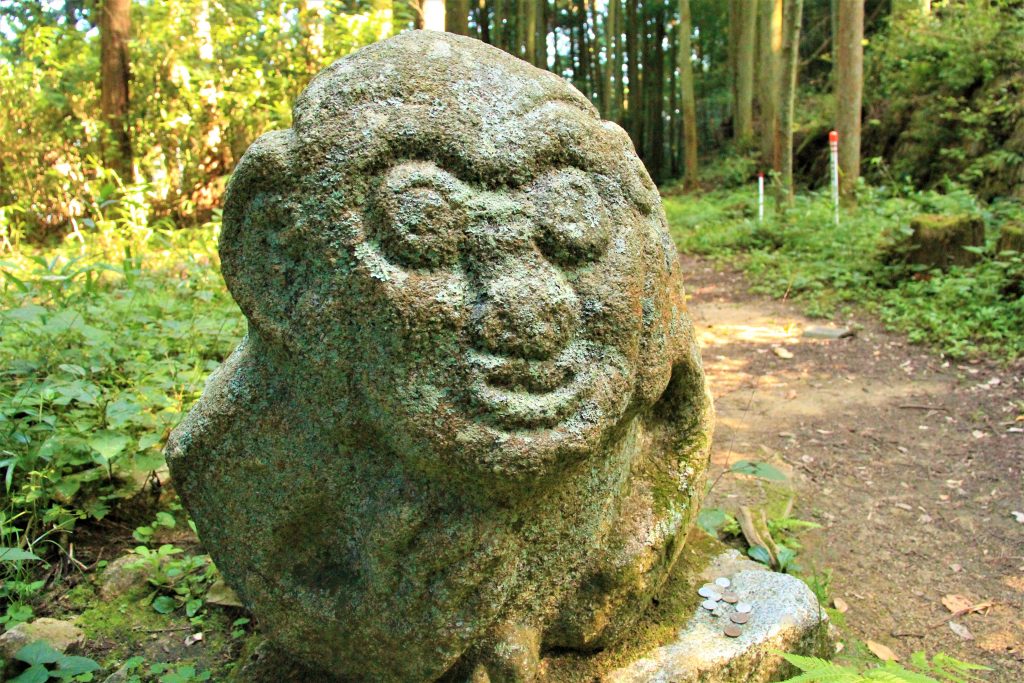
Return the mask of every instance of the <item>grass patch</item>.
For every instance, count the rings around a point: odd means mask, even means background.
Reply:
[[[880,317],[889,327],[906,333],[911,341],[932,345],[952,358],[985,354],[1008,361],[1024,354],[1024,257],[1014,252],[994,253],[1000,224],[1024,216],[1022,205],[1006,202],[982,207],[967,191],[899,193],[879,188],[864,188],[857,209],[843,210],[839,227],[834,226],[828,195],[816,193],[798,195],[795,205],[784,217],[776,216],[770,201],[764,223],[757,220],[756,191],[745,187],[692,195],[672,194],[664,202],[673,236],[681,251],[702,255],[738,267],[751,277],[753,291],[796,300],[807,314],[816,317],[831,317],[848,305],[862,305]],[[987,245],[983,261],[971,267],[953,267],[946,272],[886,261],[883,256],[909,229],[910,218],[921,213],[957,214],[967,212],[979,214],[986,224]]]

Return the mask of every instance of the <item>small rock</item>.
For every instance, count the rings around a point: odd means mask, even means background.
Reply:
[[[854,336],[854,331],[847,327],[812,326],[807,328],[803,331],[802,336],[809,338],[824,339],[840,339]]]
[[[775,347],[772,349],[774,354],[780,358],[785,359],[792,359],[795,355],[787,349],[783,347]]]
[[[147,573],[145,567],[141,565],[139,555],[127,554],[116,559],[107,566],[100,577],[99,595],[102,599],[108,601],[115,599],[130,592],[135,588],[142,587],[146,583]]]
[[[113,673],[105,679],[104,683],[127,683],[130,672],[127,665],[123,665]]]
[[[81,645],[84,639],[84,633],[81,629],[70,622],[44,617],[35,620],[29,623],[20,624],[0,635],[0,659],[7,660],[12,660],[15,654],[24,646],[37,641],[42,640],[61,653],[73,652]]]
[[[236,593],[221,579],[217,581],[209,588],[205,597],[205,601],[210,604],[229,607],[245,607]]]

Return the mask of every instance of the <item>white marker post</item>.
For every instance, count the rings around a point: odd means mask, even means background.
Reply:
[[[839,226],[839,180],[838,157],[838,147],[839,133],[834,130],[829,132],[829,140],[831,163],[831,184],[834,219],[835,226]]]
[[[764,219],[764,173],[759,171],[758,176],[758,221],[763,223]]]

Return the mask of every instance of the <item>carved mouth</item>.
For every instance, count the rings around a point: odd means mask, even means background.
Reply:
[[[505,357],[478,351],[470,351],[469,361],[474,378],[469,390],[474,402],[503,427],[510,429],[530,429],[556,426],[576,409],[589,392],[594,369],[587,369],[586,361],[589,355],[582,344],[572,344],[556,358],[544,361]]]

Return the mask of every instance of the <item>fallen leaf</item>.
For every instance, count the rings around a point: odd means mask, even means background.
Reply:
[[[890,648],[883,644],[868,639],[865,644],[872,653],[879,659],[883,661],[898,661],[898,657]]]
[[[1024,593],[1024,576],[1007,576],[1003,578],[1003,583],[1016,591]]]
[[[948,624],[950,629],[961,638],[965,640],[973,640],[974,637],[969,628],[951,620]]]
[[[971,609],[973,602],[968,598],[962,595],[956,594],[948,594],[941,599],[943,605],[952,613],[967,611]]]
[[[773,353],[780,358],[788,360],[794,358],[794,354],[785,348],[783,347],[773,347]]]
[[[1022,640],[1015,631],[1007,629],[988,634],[978,639],[977,644],[981,649],[990,652],[1009,652],[1021,646]]]
[[[849,610],[849,606],[844,599],[837,597],[833,597],[833,604],[836,610],[841,613],[845,613]]]

